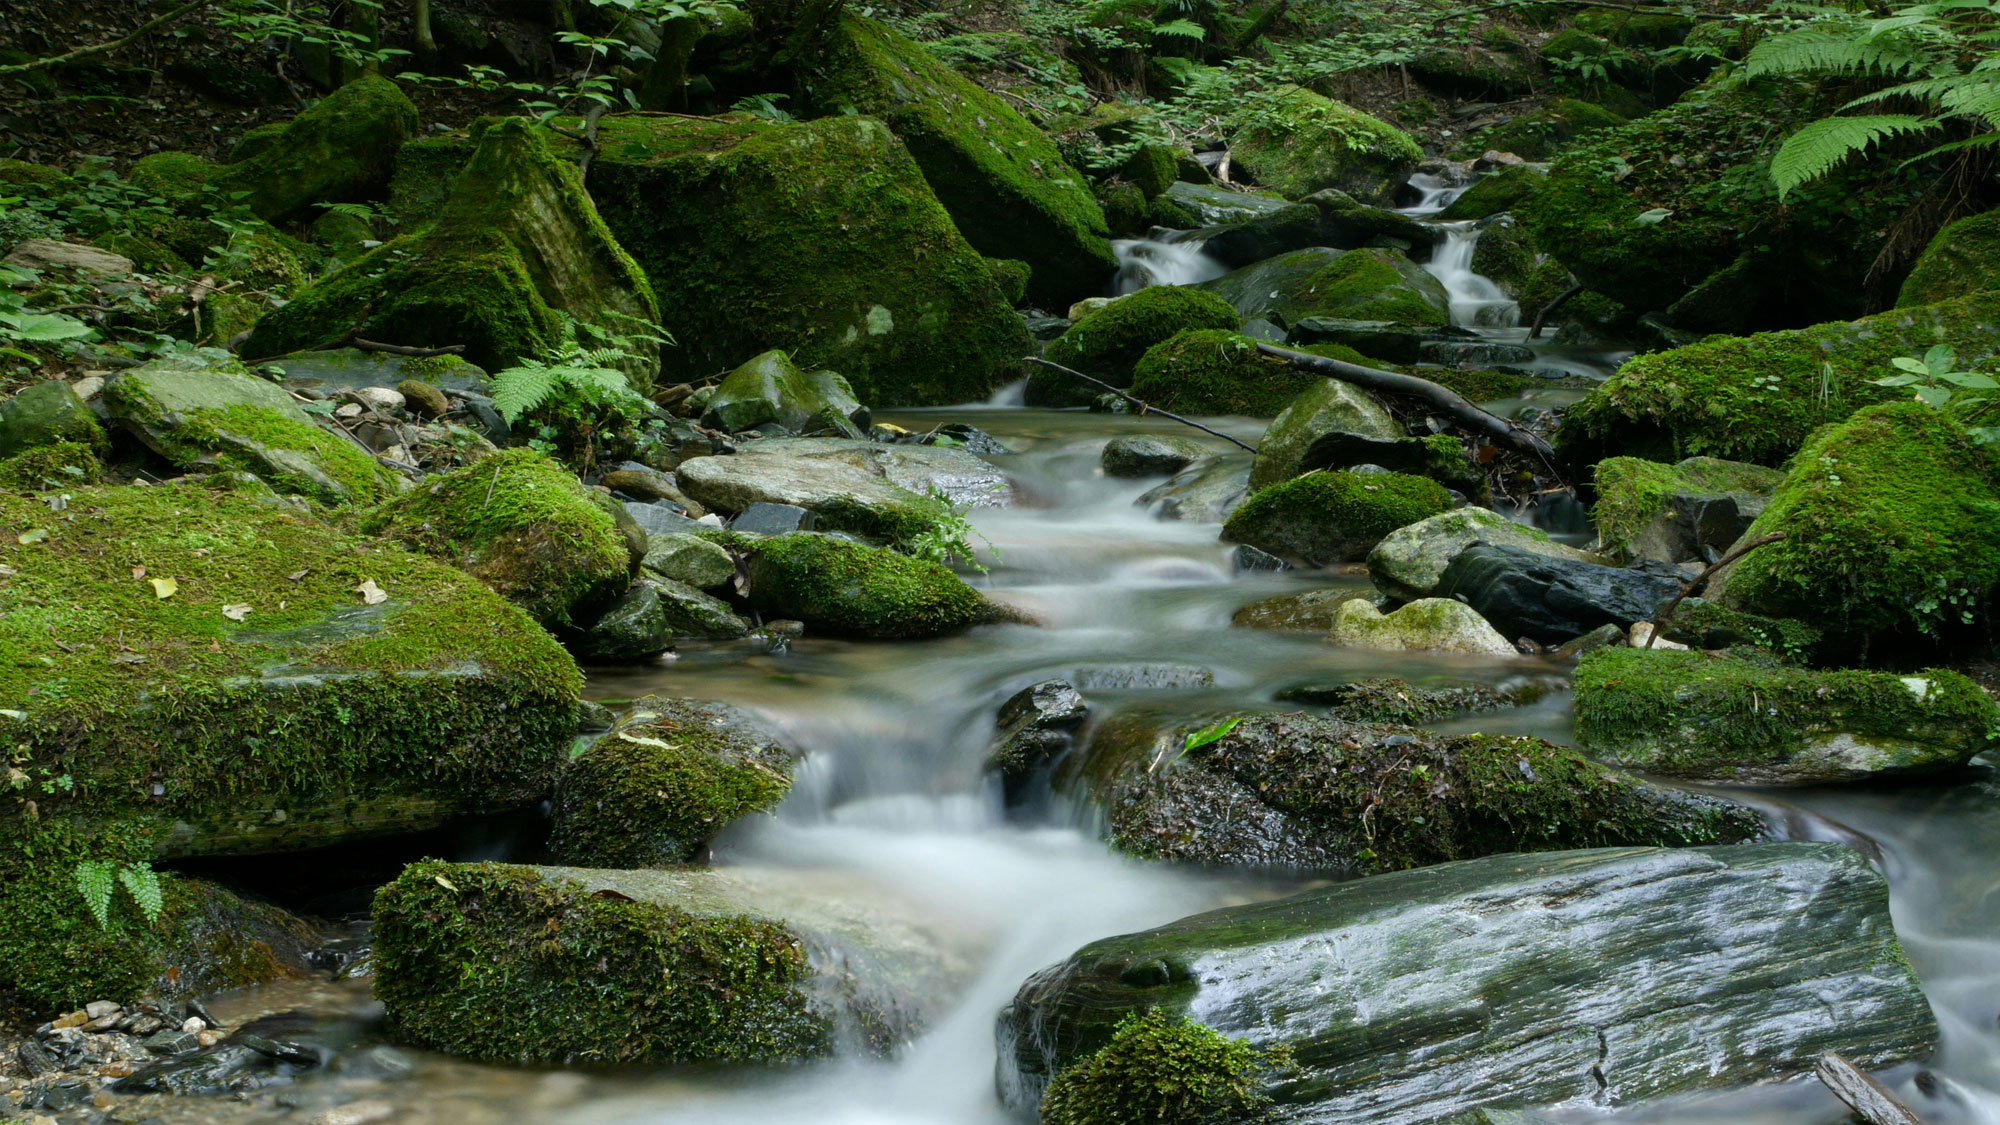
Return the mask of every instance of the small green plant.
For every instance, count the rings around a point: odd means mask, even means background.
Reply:
[[[1291,1065],[1286,1048],[1259,1049],[1183,1017],[1166,1015],[1156,1008],[1123,1018],[1103,1049],[1056,1075],[1043,1097],[1041,1125],[1194,1125],[1205,1122],[1253,1122],[1267,1118],[1273,1103],[1259,1086],[1266,1076]]]
[[[524,358],[519,365],[497,372],[493,378],[494,407],[512,426],[527,418],[537,425],[529,446],[562,457],[588,472],[603,444],[613,433],[636,425],[650,414],[653,406],[632,388],[623,368],[641,360],[635,348],[643,341],[671,345],[671,337],[658,325],[624,316],[634,327],[625,334],[564,319],[562,343],[541,358]]]
[[[777,103],[788,99],[786,94],[779,93],[750,95],[739,99],[730,107],[736,111],[748,113],[774,123],[788,123],[797,119]]]
[[[157,923],[163,908],[163,891],[159,876],[147,862],[120,863],[98,860],[88,860],[77,864],[76,875],[79,889],[92,916],[101,928],[110,928],[113,902],[117,888],[122,886],[131,902],[149,926]]]
[[[930,525],[925,531],[894,544],[903,553],[946,565],[961,565],[979,574],[987,574],[991,569],[977,559],[977,551],[969,541],[976,536],[996,562],[1000,559],[999,549],[973,527],[967,517],[968,508],[934,486],[929,491]]]
[[[13,287],[33,283],[38,277],[35,271],[0,264],[0,354],[39,364],[39,358],[16,345],[48,344],[87,336],[94,330],[82,321],[62,313],[42,311],[30,307],[26,298],[13,292]]]
[[[1873,384],[1890,388],[1914,387],[1914,398],[1936,409],[1942,409],[1952,398],[1956,389],[1975,390],[2000,390],[2000,383],[1985,374],[1954,370],[1958,363],[1955,350],[1948,345],[1939,344],[1929,349],[1922,358],[1898,357],[1890,362],[1900,373],[1871,380]]]

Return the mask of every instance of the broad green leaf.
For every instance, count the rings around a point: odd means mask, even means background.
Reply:
[[[1927,363],[1910,357],[1897,357],[1891,360],[1892,365],[1901,370],[1907,371],[1919,376],[1928,375],[1931,369]]]
[[[1915,393],[1917,398],[1934,408],[1941,408],[1950,400],[1950,392],[1942,387],[1919,387]]]
[[[1919,381],[1919,376],[1909,374],[1883,377],[1868,381],[1873,384],[1888,387],[1899,387],[1911,385]]]
[[[1653,208],[1641,213],[1633,218],[1632,222],[1636,225],[1656,225],[1663,222],[1674,213],[1672,210],[1663,208]]]
[[[1184,742],[1183,751],[1191,751],[1213,743],[1224,737],[1242,721],[1242,716],[1237,716],[1187,735]]]

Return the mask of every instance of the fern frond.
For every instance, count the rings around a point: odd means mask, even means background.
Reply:
[[[1909,158],[1896,165],[1899,171],[1911,165],[1925,161],[1937,156],[1966,149],[1993,147],[2000,144],[2000,133],[1988,132],[1971,137],[1941,144]]]
[[[1907,37],[1886,35],[1863,39],[1854,28],[1845,32],[1819,24],[1760,40],[1745,59],[1744,70],[1750,77],[1798,74],[1899,74],[1913,72],[1931,60],[1927,51]]]
[[[101,928],[108,928],[111,900],[115,887],[115,877],[116,865],[107,861],[87,860],[79,863],[76,869],[78,887],[92,916]]]
[[[126,865],[117,872],[117,880],[126,890],[149,925],[156,923],[163,909],[163,893],[159,875],[153,871],[148,863],[139,862]]]
[[[1186,19],[1176,19],[1153,27],[1153,34],[1201,40],[1205,38],[1206,29],[1196,22]]]
[[[1804,126],[1786,140],[1771,161],[1771,175],[1782,198],[1801,185],[1821,177],[1852,155],[1887,137],[1923,131],[1935,127],[1936,121],[1909,115],[1868,115],[1864,116],[1826,118]]]
[[[555,388],[558,377],[555,370],[532,360],[524,360],[523,365],[503,370],[494,376],[493,391],[494,407],[511,426],[522,416],[546,400]]]
[[[2000,74],[1988,74],[1986,83],[1968,85],[1948,91],[1938,99],[1941,110],[1948,115],[1980,119],[1990,128],[2000,127]]]
[[[1944,97],[1966,87],[1991,86],[2000,85],[2000,73],[1986,72],[1975,72],[1920,79],[1901,83],[1854,98],[1842,107],[1850,109],[1880,103],[1886,100],[1905,97],[1935,104]]]

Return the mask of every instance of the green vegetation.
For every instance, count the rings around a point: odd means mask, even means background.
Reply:
[[[1284,310],[1288,323],[1312,316],[1389,322],[1412,325],[1443,325],[1449,323],[1449,297],[1440,281],[1394,250],[1363,248],[1346,252],[1311,276],[1294,300],[1298,307]]]
[[[1661,513],[1672,496],[1729,493],[1769,495],[1783,479],[1783,473],[1760,466],[1705,457],[1690,458],[1671,466],[1630,457],[1616,457],[1597,462],[1594,482],[1599,496],[1591,514],[1604,550],[1621,554]]]
[[[2000,211],[1991,211],[1954,222],[1938,233],[1924,251],[1901,287],[1897,302],[1898,307],[1920,306],[1959,297],[1975,291],[2000,288]]]
[[[1135,396],[1153,407],[1186,414],[1273,416],[1321,378],[1257,352],[1255,340],[1225,329],[1194,329],[1182,331],[1148,349],[1135,366],[1131,389]],[[1357,354],[1353,362],[1364,362]]]
[[[1153,286],[1118,299],[1083,316],[1046,349],[1046,359],[1120,387],[1131,385],[1136,366],[1150,348],[1184,331],[1204,329],[1235,331],[1241,322],[1232,305],[1212,293],[1180,287]],[[1027,391],[1029,402],[1047,405],[1075,405],[1089,402],[1099,391],[1056,372],[1038,369],[1030,378]]]
[[[1228,1037],[1183,1016],[1169,1016],[1156,1008],[1123,1017],[1101,1048],[1055,1075],[1044,1094],[1040,1119],[1043,1125],[1156,1125],[1163,1122],[1253,1122],[1264,1118],[1273,1106],[1261,1082],[1288,1066],[1289,1054],[1283,1047],[1264,1051]]]
[[[996,619],[996,608],[941,563],[820,534],[798,533],[768,538],[709,532],[709,537],[749,556],[749,605],[767,618],[793,618],[836,635],[878,639],[918,638],[955,632]]]
[[[254,154],[207,177],[223,190],[246,192],[249,209],[268,222],[283,223],[312,218],[314,204],[357,200],[387,183],[398,147],[416,131],[417,109],[393,82],[373,74],[356,79],[306,110]]]
[[[1423,155],[1415,140],[1393,126],[1296,85],[1248,94],[1225,123],[1234,157],[1262,183],[1295,200],[1327,188],[1338,189],[1366,203],[1384,204]]]
[[[1231,514],[1222,531],[1224,540],[1245,543],[1278,556],[1317,566],[1362,559],[1391,531],[1450,509],[1453,502],[1444,487],[1429,478],[1390,473],[1365,475],[1321,471],[1274,484],[1255,493]]]
[[[1530,161],[1544,161],[1556,156],[1571,143],[1587,135],[1625,124],[1626,119],[1615,112],[1587,101],[1571,98],[1558,98],[1536,111],[1519,116],[1478,136],[1468,148],[1477,151],[1494,150],[1512,153]],[[1453,219],[1477,217],[1509,208],[1497,207],[1473,214],[1477,201],[1462,208],[1455,206],[1467,197],[1462,197],[1440,217]],[[1466,194],[1473,195],[1488,183],[1502,178],[1498,174]],[[1525,173],[1514,173],[1511,178],[1517,183],[1529,178]],[[1496,184],[1480,194],[1490,195],[1506,184]],[[1525,193],[1508,200],[1510,205]]]

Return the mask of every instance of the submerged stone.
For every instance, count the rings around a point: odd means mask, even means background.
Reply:
[[[1163,484],[1141,495],[1134,503],[1147,509],[1158,518],[1220,524],[1249,494],[1250,455],[1224,454],[1194,463]]]
[[[1192,439],[1169,436],[1141,435],[1128,435],[1113,438],[1106,446],[1101,457],[1101,466],[1107,476],[1125,478],[1172,475],[1210,454],[1206,446]]]

